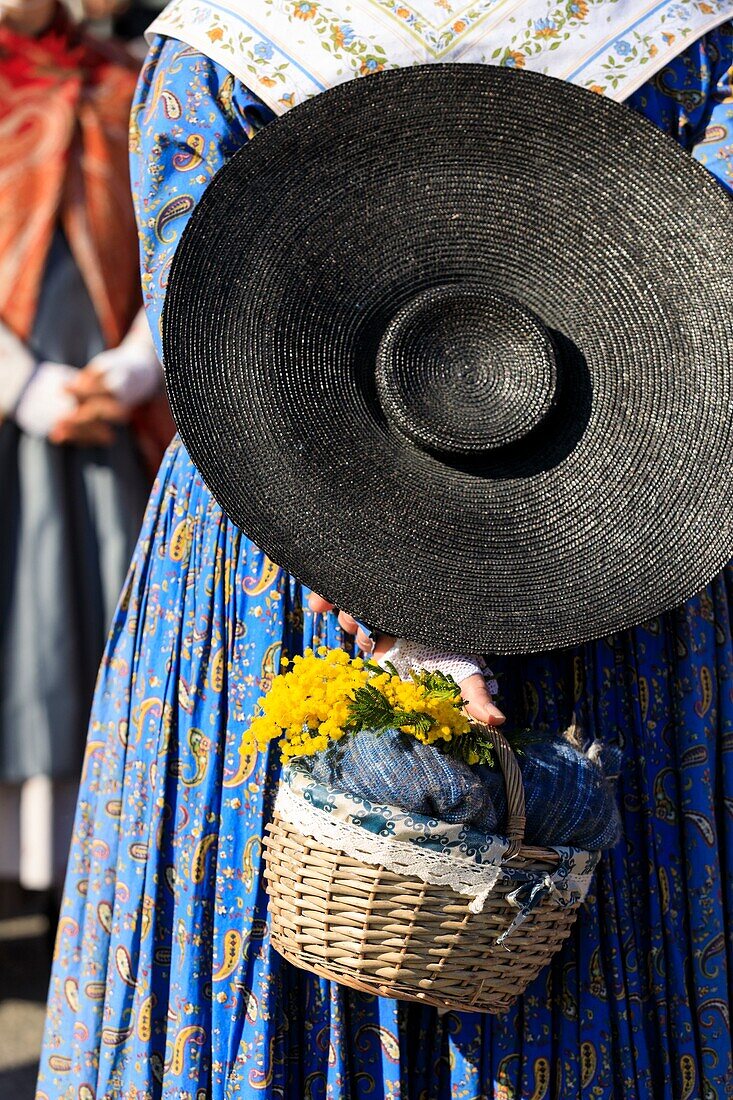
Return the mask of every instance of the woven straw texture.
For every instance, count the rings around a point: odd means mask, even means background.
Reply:
[[[582,641],[640,621],[681,601],[708,581],[733,552],[733,428],[731,424],[733,301],[733,205],[704,169],[648,123],[623,107],[550,78],[490,66],[435,66],[380,74],[330,90],[269,125],[218,174],[191,219],[175,257],[164,317],[165,359],[171,399],[185,444],[224,510],[276,561],[351,613],[383,630],[461,652],[526,652]]]
[[[510,927],[518,912],[506,898],[517,886],[516,881],[501,873],[480,913],[471,912],[471,899],[451,890],[356,860],[300,833],[277,812],[267,829],[264,848],[272,946],[293,964],[356,989],[384,996],[428,1003],[444,1008],[501,1013],[507,1009],[552,957],[570,933],[580,903],[559,906],[551,893],[512,933],[506,945],[496,942]],[[495,749],[505,778],[509,811],[507,856],[516,865],[541,875],[558,864],[555,850],[521,847],[524,824],[524,793],[517,761],[504,739],[494,730]]]

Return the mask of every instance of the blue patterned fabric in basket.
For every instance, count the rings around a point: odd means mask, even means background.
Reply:
[[[596,852],[554,847],[561,861],[553,871],[544,873],[502,863],[508,848],[506,839],[460,823],[450,823],[383,803],[374,802],[359,794],[339,790],[314,778],[310,771],[311,758],[294,761],[283,769],[275,807],[277,812],[301,833],[364,862],[418,878],[435,885],[443,885],[472,898],[471,911],[480,912],[501,874],[517,882],[508,899],[518,914],[502,938],[503,943],[549,894],[562,906],[584,899],[600,854]]]
[[[491,833],[497,831],[498,819],[491,793],[484,779],[466,764],[444,755],[432,746],[398,730],[379,731],[365,730],[350,734],[321,753],[308,758],[305,766],[314,778],[336,789],[450,823],[468,823],[481,832]]]
[[[306,768],[315,780],[339,790],[449,823],[466,823],[482,833],[501,832],[506,825],[507,807],[503,776],[499,771],[483,766],[471,767],[397,730],[378,731],[364,730],[347,736],[324,752],[307,759]],[[579,751],[563,737],[549,735],[546,740],[534,741],[516,755],[524,783],[526,804],[526,843],[546,846],[562,844],[596,851],[614,846],[620,836],[620,820],[611,785],[600,766]]]

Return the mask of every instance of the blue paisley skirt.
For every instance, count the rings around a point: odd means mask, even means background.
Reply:
[[[259,696],[277,670],[281,651],[342,641],[332,617],[310,614],[300,584],[275,566],[225,518],[208,493],[179,441],[174,441],[161,468],[104,656],[96,690],[53,970],[37,1097],[52,1100],[511,1100],[723,1100],[733,1095],[729,1000],[730,944],[724,922],[733,905],[733,691],[730,572],[682,608],[636,629],[573,650],[497,662],[502,707],[512,720],[559,730],[574,713],[586,734],[620,743],[625,753],[619,792],[625,831],[623,842],[604,859],[570,941],[514,1008],[502,1019],[434,1011],[359,994],[291,968],[269,948],[261,840],[277,781],[277,753],[257,758],[241,752],[241,737]]]

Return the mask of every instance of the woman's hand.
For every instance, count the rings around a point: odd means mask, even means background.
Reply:
[[[68,386],[67,391],[81,404],[88,400],[96,398],[107,398],[116,396],[107,381],[103,371],[96,366],[94,359],[86,367],[77,371],[74,378]]]
[[[505,721],[505,716],[494,704],[484,676],[479,670],[458,681],[462,695],[466,702],[465,712],[478,722],[493,726],[501,726]],[[339,611],[338,616],[339,623],[345,632],[355,637],[358,646],[376,661],[384,657],[395,644],[396,639],[392,635],[379,634],[375,640],[370,638],[363,632],[354,618],[344,611]],[[335,610],[334,605],[315,593],[310,593],[309,598],[309,607],[315,613],[326,613]],[[461,664],[476,665],[473,661],[465,662]]]
[[[81,446],[110,446],[114,440],[116,427],[127,422],[130,414],[129,408],[112,393],[102,373],[92,364],[77,372],[66,388],[68,393],[76,402],[76,407],[58,420],[48,436],[51,443]]]
[[[377,660],[391,648],[395,640],[393,636],[385,634],[378,635],[376,643],[363,632],[354,618],[346,612],[339,610],[338,621],[344,631],[355,637],[358,646],[367,654]],[[314,613],[327,613],[335,610],[334,605],[315,593],[311,593],[308,600],[310,608]]]
[[[80,402],[94,396],[111,396],[131,410],[149,400],[162,391],[163,385],[162,368],[157,358],[145,317],[136,321],[128,334],[118,347],[106,350],[95,356],[79,375],[76,385],[72,391]]]
[[[140,310],[128,334],[118,347],[101,352],[90,361],[84,369],[78,371],[66,391],[77,403],[76,409],[57,423],[48,438],[53,442],[89,446],[95,445],[108,446],[113,442],[116,427],[127,422],[133,409],[152,397],[162,389],[162,369],[157,359],[145,317]]]
[[[46,439],[57,445],[66,444],[84,447],[111,445],[115,437],[115,427],[129,419],[129,409],[111,393],[103,378],[91,366],[79,371],[66,364],[43,362],[38,365],[13,414],[17,424],[26,434]]]

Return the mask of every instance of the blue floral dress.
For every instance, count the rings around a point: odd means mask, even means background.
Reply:
[[[50,1100],[234,1100],[723,1100],[733,1095],[729,994],[731,947],[724,922],[733,905],[733,650],[729,571],[684,606],[634,630],[571,650],[498,662],[501,707],[517,721],[563,728],[574,709],[587,734],[621,743],[625,754],[620,787],[625,840],[605,858],[570,942],[513,1009],[501,1019],[436,1011],[358,994],[286,966],[269,948],[261,839],[277,780],[277,760],[240,752],[241,737],[257,698],[277,670],[280,654],[314,642],[340,642],[333,620],[311,615],[302,590],[221,515],[179,442],[173,443],[162,465],[109,640],[97,686],[50,992],[38,1096]],[[217,167],[269,119],[267,111],[233,78],[197,52],[172,40],[158,40],[142,73],[133,131],[145,298],[154,323],[159,316],[171,257],[187,219]],[[694,45],[634,96],[632,106],[656,122],[733,189],[733,31],[728,26]]]

